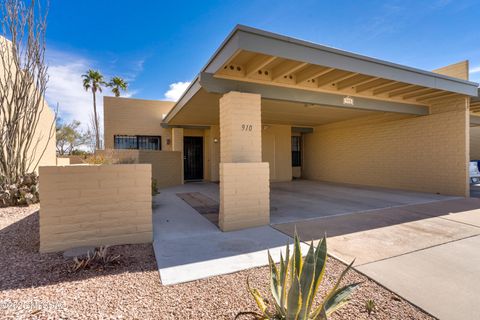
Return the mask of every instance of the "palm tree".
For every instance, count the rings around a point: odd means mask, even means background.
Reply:
[[[125,91],[127,90],[128,84],[126,81],[119,77],[116,76],[112,78],[109,83],[108,86],[112,88],[112,93],[114,93],[115,97],[119,97],[120,95],[120,90]]]
[[[108,85],[104,80],[103,75],[98,71],[90,69],[86,74],[82,75],[83,81],[83,86],[86,91],[91,90],[93,95],[94,119],[95,129],[96,149],[100,149],[99,129],[96,105],[96,92],[102,92],[102,86]]]

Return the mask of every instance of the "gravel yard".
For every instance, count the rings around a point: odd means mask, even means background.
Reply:
[[[138,245],[118,246],[110,248],[111,253],[120,255],[119,264],[114,267],[90,270],[84,270],[74,273],[70,271],[71,260],[65,260],[61,254],[39,254],[38,217],[38,205],[27,208],[0,208],[0,319],[57,319],[212,319],[233,319],[238,311],[256,311],[255,306],[245,287],[247,275],[252,286],[258,288],[264,293],[268,285],[268,268],[264,267],[198,281],[166,287],[161,285],[151,245]],[[347,282],[364,281],[360,289],[356,291],[350,304],[335,314],[331,319],[432,319],[431,317],[353,270],[347,277]],[[343,269],[344,265],[333,259],[329,259],[325,281],[327,286],[331,286],[336,277]],[[369,317],[364,307],[366,299],[373,299],[378,307]]]

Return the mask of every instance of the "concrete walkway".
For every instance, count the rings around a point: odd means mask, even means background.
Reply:
[[[345,262],[349,262],[356,257],[355,268],[440,319],[480,319],[480,199],[471,198],[436,202],[384,209],[347,215],[328,217],[303,222],[274,225],[277,229],[287,234],[292,234],[295,225],[301,238],[305,240],[318,239],[326,232],[329,236],[328,242],[330,254]]]
[[[186,185],[161,190],[160,194],[154,197],[154,249],[162,284],[167,285],[190,281],[217,275],[230,273],[254,267],[268,265],[267,250],[271,252],[273,259],[278,262],[281,249],[283,251],[286,244],[293,241],[288,236],[268,226],[224,233],[175,194],[181,192],[201,192],[207,196],[218,201],[218,185],[203,183],[191,183]]]

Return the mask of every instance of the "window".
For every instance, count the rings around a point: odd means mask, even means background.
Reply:
[[[152,150],[161,150],[161,136],[136,136],[118,135],[114,135],[114,149],[129,149]]]
[[[293,136],[291,137],[292,149],[292,166],[295,167],[300,167],[301,165],[301,137],[299,136]]]

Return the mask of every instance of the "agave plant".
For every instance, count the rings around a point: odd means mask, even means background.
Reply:
[[[270,269],[270,289],[273,299],[274,310],[268,308],[266,302],[257,289],[251,289],[247,278],[247,286],[261,312],[262,313],[254,313],[257,319],[312,320],[325,320],[330,315],[348,302],[352,293],[359,283],[350,284],[339,288],[342,280],[353,264],[353,262],[342,272],[335,285],[320,304],[314,306],[314,301],[325,272],[327,257],[327,246],[325,236],[315,249],[312,241],[306,256],[302,258],[300,243],[298,236],[295,231],[293,252],[290,257],[290,248],[287,244],[285,258],[280,254],[280,264],[278,269],[269,252],[268,256]]]

